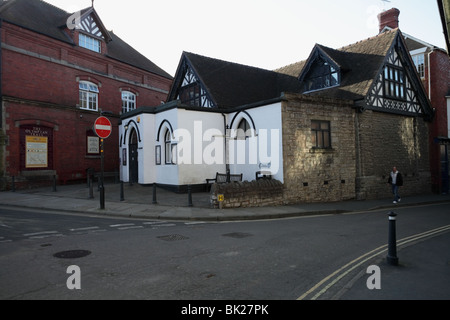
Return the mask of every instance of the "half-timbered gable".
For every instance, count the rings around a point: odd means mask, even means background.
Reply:
[[[433,112],[420,79],[419,78],[414,65],[409,55],[400,32],[398,32],[396,37],[386,56],[384,63],[373,83],[366,98],[364,108],[385,112],[395,113],[414,116],[421,116],[429,119],[433,116]]]
[[[432,109],[428,100],[424,89],[404,42],[402,33],[398,28],[383,33],[377,36],[336,50],[317,44],[306,62],[299,62],[276,71],[298,77],[302,84],[302,93],[333,98],[353,100],[360,110],[369,109],[384,112],[421,116],[430,119],[433,115]]]
[[[167,101],[181,100],[182,103],[195,107],[203,107],[219,109],[230,109],[271,99],[280,97],[281,93],[286,91],[293,92],[300,92],[300,84],[297,78],[267,70],[212,58],[207,57],[191,53],[184,52],[181,59],[170,94]]]
[[[205,88],[197,72],[185,54],[181,60],[171,93],[170,92],[169,100],[180,100],[184,104],[194,107],[215,108],[217,105]]]
[[[91,36],[102,39],[108,42],[111,41],[111,37],[109,33],[104,26],[98,15],[93,7],[92,8],[88,8],[84,10],[80,13],[79,21],[76,21],[79,18],[75,18],[76,27],[78,29],[84,33]]]

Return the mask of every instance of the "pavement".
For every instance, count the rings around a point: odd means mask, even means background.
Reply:
[[[187,194],[177,194],[160,188],[156,189],[156,204],[153,204],[153,187],[125,183],[121,193],[121,184],[105,184],[105,209],[100,209],[99,190],[95,187],[91,193],[86,184],[57,186],[55,190],[51,187],[37,189],[0,192],[0,205],[14,207],[104,216],[158,220],[218,222],[227,221],[261,220],[314,215],[353,213],[384,209],[388,211],[403,207],[439,203],[448,203],[450,208],[450,195],[428,194],[405,198],[400,204],[393,204],[391,199],[356,201],[347,201],[331,203],[317,203],[258,208],[213,209],[210,205],[208,193],[193,193],[191,205]],[[450,249],[450,227],[434,236],[401,249],[401,264],[397,267],[386,264],[385,254],[377,264],[381,267],[383,290],[368,290],[366,281],[370,274],[359,274],[343,287],[338,296],[324,298],[324,299],[357,300],[450,300]],[[89,197],[93,193],[93,198]]]

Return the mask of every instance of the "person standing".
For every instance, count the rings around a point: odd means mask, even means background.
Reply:
[[[403,186],[403,179],[402,174],[398,171],[396,167],[394,167],[392,172],[390,174],[388,182],[392,187],[392,191],[394,195],[394,202],[392,203],[396,204],[401,201],[401,198],[399,194],[399,188]]]

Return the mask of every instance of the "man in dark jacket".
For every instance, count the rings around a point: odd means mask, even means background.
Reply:
[[[399,187],[403,187],[403,179],[402,174],[398,171],[396,167],[394,167],[392,172],[390,174],[388,182],[392,187],[392,191],[394,195],[394,202],[392,203],[396,204],[401,201],[401,198],[399,194]]]

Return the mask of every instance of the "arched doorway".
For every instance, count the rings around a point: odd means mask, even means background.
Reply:
[[[139,181],[139,173],[138,152],[138,137],[137,133],[135,129],[132,129],[130,136],[129,145],[129,171],[130,183],[138,183]]]

